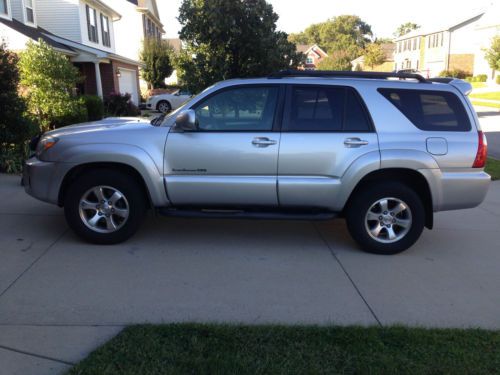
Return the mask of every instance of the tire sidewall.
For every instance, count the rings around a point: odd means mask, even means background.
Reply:
[[[405,185],[400,183],[385,183],[383,184],[377,184],[361,190],[353,197],[353,201],[349,206],[346,216],[347,225],[351,235],[364,251],[377,254],[390,255],[399,253],[411,247],[419,238],[423,230],[425,222],[425,209],[421,200],[417,193],[412,189]],[[408,205],[411,211],[412,217],[412,224],[410,229],[406,235],[400,240],[392,243],[382,243],[377,241],[370,236],[366,230],[365,221],[366,214],[372,205],[380,199],[390,197],[400,199]]]
[[[172,108],[169,102],[165,100],[163,100],[159,102],[157,106],[157,110],[162,113],[168,113]],[[160,104],[165,104],[167,106],[167,110],[165,111],[161,111],[160,106],[162,105]]]
[[[134,178],[118,171],[99,169],[83,175],[76,179],[69,188],[65,197],[64,203],[64,207],[66,219],[70,227],[75,231],[77,235],[90,242],[100,244],[113,244],[125,241],[130,237],[139,229],[144,217],[146,205],[146,201],[142,190]],[[126,197],[129,207],[129,215],[124,225],[116,231],[111,233],[102,233],[96,232],[86,226],[81,219],[79,211],[79,202],[83,195],[90,189],[99,185],[106,185],[117,189]]]

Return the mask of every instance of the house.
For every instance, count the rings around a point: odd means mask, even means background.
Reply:
[[[329,55],[316,44],[312,45],[297,45],[297,52],[303,53],[306,57],[306,61],[303,69],[308,70],[315,70],[318,66],[321,61]]]
[[[465,18],[440,27],[430,29],[425,27],[415,30],[395,39],[396,47],[394,55],[394,70],[411,69],[420,71],[429,77],[437,76],[441,72],[447,70],[460,70],[469,75],[491,73],[491,69],[487,69],[484,63],[484,55],[479,46],[488,41],[484,34],[491,35],[498,33],[498,25],[500,21],[498,17],[499,11],[495,5],[485,11],[481,11],[471,14]],[[482,21],[489,13],[491,18],[488,24],[481,28]]]
[[[382,64],[372,67],[365,65],[365,59],[364,55],[361,56],[352,61],[351,60],[352,69],[353,71],[359,69],[366,71],[373,71],[390,72],[394,70],[394,53],[396,45],[393,43],[384,43],[380,45],[380,46],[385,56],[385,60]]]
[[[137,52],[133,54],[122,47],[132,36],[138,35],[137,40],[144,38],[144,25],[131,27],[128,33],[122,34],[119,23],[125,15],[127,21],[129,14],[126,7],[130,4],[141,21],[146,20],[146,32],[161,36],[162,28],[158,29],[158,20],[149,14],[150,8],[141,7],[132,0],[121,0],[120,7],[111,7],[108,1],[100,0],[0,0],[0,36],[10,49],[16,51],[23,50],[28,40],[37,41],[41,38],[54,48],[65,55],[80,71],[85,80],[78,87],[80,93],[97,95],[104,97],[112,92],[130,93],[134,102],[139,104],[139,69],[141,64],[138,60],[139,41],[136,44]],[[154,22],[154,28],[152,21],[148,24],[150,17]]]
[[[490,48],[492,41],[495,36],[500,36],[500,4],[498,3],[490,7],[476,24],[475,29],[474,62],[473,71],[473,75],[486,74],[489,80],[495,80],[496,76],[500,75],[500,71],[494,71],[489,65],[485,58],[485,49]]]

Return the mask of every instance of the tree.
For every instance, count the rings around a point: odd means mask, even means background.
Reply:
[[[273,7],[264,0],[183,0],[179,12],[178,20],[182,26],[180,38],[186,42],[186,50],[178,56],[177,65],[179,78],[192,92],[196,92],[218,81],[230,78],[264,76],[281,69],[298,67],[304,59],[303,55],[297,52],[294,44],[288,41],[288,35],[277,30],[276,25],[279,16],[273,11]]]
[[[143,47],[139,57],[145,65],[142,71],[142,76],[148,84],[149,88],[157,88],[165,86],[165,79],[173,73],[173,50],[168,41],[150,37],[145,39],[143,42]]]
[[[407,22],[402,24],[395,30],[394,35],[396,38],[404,35],[408,33],[413,30],[420,28],[420,26],[414,23],[410,22]]]
[[[10,172],[19,172],[23,155],[24,147],[27,140],[37,132],[36,126],[27,119],[26,112],[26,105],[18,93],[19,73],[17,66],[18,62],[18,56],[6,49],[5,45],[0,44],[0,169]]]
[[[317,44],[329,54],[329,58],[324,59],[320,65],[320,69],[351,70],[351,61],[362,54],[367,44],[371,43],[372,34],[371,27],[359,17],[354,15],[343,15],[329,19],[324,22],[311,25],[302,32],[294,35],[290,39],[301,42],[299,44]]]
[[[41,39],[37,42],[28,41],[26,49],[21,55],[19,62],[20,82],[24,90],[28,106],[28,110],[37,120],[43,131],[65,125],[86,121],[87,117],[86,109],[83,100],[75,98],[73,92],[76,85],[81,79],[78,71],[64,55],[56,51]]]
[[[496,70],[500,70],[500,36],[495,36],[492,41],[491,47],[485,50],[485,56],[486,60],[491,68],[491,69]]]
[[[369,66],[370,66],[373,70],[374,66],[382,64],[386,59],[385,53],[383,51],[380,44],[376,43],[372,43],[366,47],[364,57],[364,63]]]
[[[318,70],[329,70],[346,71],[350,71],[352,67],[351,64],[352,58],[351,54],[343,51],[336,51],[332,53],[327,57],[321,60],[317,67]]]

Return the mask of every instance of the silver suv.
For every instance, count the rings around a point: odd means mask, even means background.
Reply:
[[[467,95],[471,88],[467,82],[451,79],[428,80],[414,74],[391,73],[284,71],[266,78],[229,80],[210,87],[174,112],[152,123],[136,119],[108,119],[98,122],[71,126],[48,132],[32,143],[36,153],[25,164],[24,181],[26,191],[37,198],[64,207],[67,223],[81,237],[94,243],[111,244],[127,240],[139,227],[148,208],[165,215],[191,217],[295,219],[312,220],[345,217],[351,235],[365,251],[382,254],[394,254],[409,248],[420,236],[424,227],[433,228],[433,212],[475,207],[485,199],[491,177],[483,171],[486,158],[486,140]]]

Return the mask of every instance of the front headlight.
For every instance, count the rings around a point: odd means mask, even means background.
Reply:
[[[36,149],[36,154],[38,157],[44,152],[53,147],[59,140],[59,138],[55,137],[48,136],[46,137],[42,137],[38,143]]]

